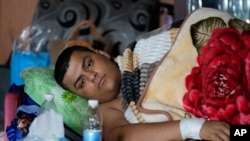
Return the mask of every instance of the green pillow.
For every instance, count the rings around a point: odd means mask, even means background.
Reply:
[[[79,134],[82,135],[82,131],[83,127],[82,128],[83,119],[87,106],[87,100],[84,99],[80,97],[75,94],[68,91],[59,86],[56,82],[53,75],[54,74],[54,70],[52,68],[48,67],[32,67],[26,69],[21,72],[21,78],[23,78],[24,82],[25,85],[24,90],[32,99],[40,105],[41,105],[44,100],[44,95],[47,94],[54,94],[54,100],[57,107],[59,113],[63,115],[63,119],[65,124],[67,125],[73,130]]]

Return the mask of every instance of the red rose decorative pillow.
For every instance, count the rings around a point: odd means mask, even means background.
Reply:
[[[167,117],[166,120],[176,120],[182,118],[189,118],[195,116],[209,119],[226,121],[231,124],[250,124],[250,63],[250,25],[245,22],[240,20],[225,12],[209,8],[201,8],[190,14],[184,21],[171,49],[163,58],[151,76],[149,82],[143,92],[136,106],[141,114],[147,116],[153,113],[160,113],[159,110],[170,113],[172,118]],[[172,111],[178,111],[175,116]]]

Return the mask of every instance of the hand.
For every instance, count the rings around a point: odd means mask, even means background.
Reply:
[[[216,121],[211,121],[209,120],[205,122],[202,127],[200,131],[200,136],[203,140],[220,141],[229,141],[230,139],[230,128],[229,124],[228,124],[224,122]]]

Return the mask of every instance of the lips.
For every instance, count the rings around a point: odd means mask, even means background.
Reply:
[[[105,81],[106,75],[103,75],[100,79],[99,84],[98,82],[98,87],[99,89],[104,85]]]

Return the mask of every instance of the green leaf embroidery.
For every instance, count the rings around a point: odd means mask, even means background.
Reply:
[[[201,48],[206,42],[210,37],[211,34],[213,30],[217,28],[224,27],[226,26],[226,24],[221,18],[217,17],[211,17],[200,21],[197,23],[192,25],[190,30],[191,34],[192,41],[194,46],[196,47],[197,51],[198,52],[199,52]]]
[[[230,19],[229,22],[229,26],[232,27],[236,28],[239,32],[243,32],[241,31],[246,30],[250,31],[250,24],[246,23],[246,22],[239,19]]]

